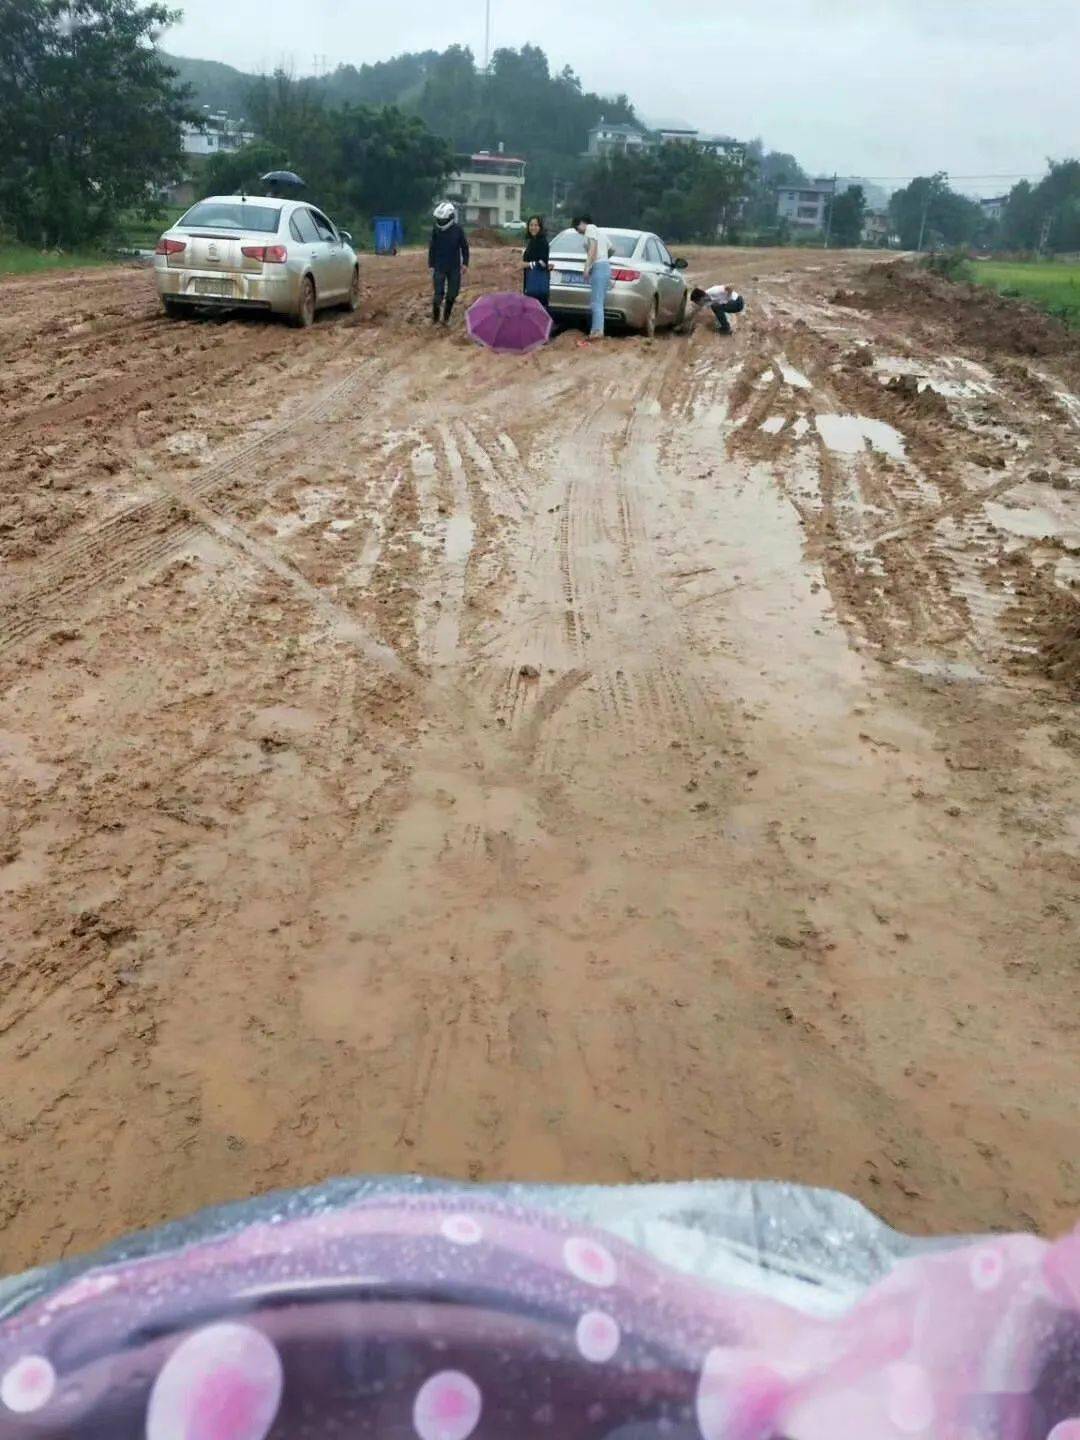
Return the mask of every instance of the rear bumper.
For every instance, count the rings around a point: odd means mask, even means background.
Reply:
[[[183,269],[155,262],[155,281],[160,298],[196,307],[211,309],[236,308],[253,308],[273,311],[277,313],[292,313],[298,302],[300,278],[288,271],[277,276],[234,271],[225,273]],[[222,295],[198,293],[197,282],[202,280],[229,281],[232,292]]]
[[[609,289],[605,298],[605,320],[636,329],[643,329],[646,324],[652,299],[617,283]],[[553,313],[562,317],[580,319],[588,317],[591,309],[590,294],[588,287],[552,285],[549,300],[549,308]]]

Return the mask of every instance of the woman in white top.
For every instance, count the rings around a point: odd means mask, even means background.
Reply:
[[[586,240],[586,260],[584,273],[590,284],[591,320],[590,340],[604,339],[604,311],[606,294],[611,285],[611,268],[610,259],[613,249],[605,232],[593,223],[591,215],[584,215],[573,218],[572,225]]]

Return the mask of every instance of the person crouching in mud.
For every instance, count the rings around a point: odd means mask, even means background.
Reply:
[[[700,288],[691,289],[690,298],[692,308],[688,311],[683,333],[691,332],[699,316],[710,309],[715,317],[715,328],[719,334],[730,335],[734,330],[728,316],[740,314],[745,308],[745,299],[730,286],[718,285],[705,290]]]
[[[467,236],[457,220],[455,207],[450,202],[442,202],[434,210],[434,224],[429,245],[428,262],[433,282],[432,323],[447,326],[469,264],[470,252]]]

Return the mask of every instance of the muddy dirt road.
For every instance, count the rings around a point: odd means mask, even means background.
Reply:
[[[526,361],[503,360],[426,328],[420,257],[368,262],[361,317],[327,317],[306,334],[252,321],[167,323],[143,272],[123,270],[0,285],[0,801],[0,983],[0,1269],[16,1268],[206,1204],[358,1170],[612,1181],[698,1176],[780,1176],[851,1191],[895,1224],[921,1230],[1067,1226],[1079,1208],[1080,791],[1073,649],[1080,542],[1080,411],[1067,355],[1019,355],[954,312],[882,279],[867,256],[695,253],[694,274],[743,285],[750,305],[735,337],[624,339],[584,352],[569,334]],[[477,254],[473,291],[512,274],[511,258]]]

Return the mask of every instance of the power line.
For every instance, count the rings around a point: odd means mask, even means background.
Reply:
[[[947,170],[943,172],[949,180],[996,180],[1019,179],[1040,179],[1048,173],[1045,169],[1038,172],[1010,172],[1002,174],[987,173],[968,175],[960,175]],[[856,170],[849,172],[851,177],[872,181],[888,181],[911,180],[917,178],[932,178],[928,175],[912,173],[903,175],[881,176],[866,175]]]

